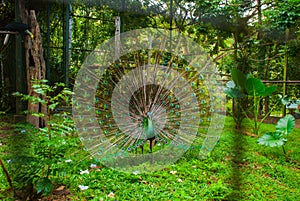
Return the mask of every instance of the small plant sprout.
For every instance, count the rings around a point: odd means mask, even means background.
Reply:
[[[258,144],[270,147],[280,147],[281,145],[284,154],[287,158],[287,153],[284,146],[287,141],[287,138],[293,129],[295,125],[295,119],[292,115],[288,115],[279,120],[276,125],[276,130],[277,131],[268,133],[262,136],[258,139]]]

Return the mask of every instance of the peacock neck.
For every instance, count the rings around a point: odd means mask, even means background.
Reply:
[[[154,136],[154,127],[153,122],[150,117],[144,117],[143,122],[143,129],[146,135],[147,139],[153,138]]]

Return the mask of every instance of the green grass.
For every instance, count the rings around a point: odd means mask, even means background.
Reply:
[[[71,194],[69,196],[71,200],[168,200],[261,200],[298,200],[300,196],[300,129],[295,129],[289,136],[286,148],[292,151],[289,156],[291,158],[287,161],[280,148],[270,148],[258,145],[256,138],[234,132],[234,124],[232,119],[228,117],[226,120],[226,124],[218,144],[216,146],[207,159],[198,159],[197,152],[192,150],[187,152],[181,159],[174,164],[154,173],[133,175],[135,174],[122,173],[102,166],[96,160],[88,157],[84,151],[72,155],[72,162],[65,164],[66,174],[62,176],[54,176],[53,179],[57,186],[64,185],[70,190]],[[1,170],[0,172],[0,196],[4,201],[4,191],[8,186]],[[274,130],[276,125],[263,124],[261,128],[261,133]],[[81,191],[77,185],[85,185],[90,187],[87,190]],[[92,169],[88,167],[93,163],[100,165],[99,169]],[[90,174],[79,174],[81,170],[90,169]],[[112,191],[114,195],[114,199],[108,196]],[[176,171],[176,173],[171,175],[171,171]]]

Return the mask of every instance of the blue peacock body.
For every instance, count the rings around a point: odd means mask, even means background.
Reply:
[[[148,139],[156,137],[155,136],[153,121],[151,119],[150,114],[148,117],[144,117],[142,125],[143,125],[143,129],[146,135],[147,140]]]

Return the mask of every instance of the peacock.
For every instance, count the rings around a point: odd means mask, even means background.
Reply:
[[[222,86],[217,79],[215,68],[209,57],[195,42],[175,31],[171,33],[165,30],[157,29],[143,29],[122,33],[121,38],[120,57],[116,60],[114,56],[116,50],[114,38],[102,44],[91,54],[87,58],[79,72],[74,87],[73,108],[73,116],[82,142],[93,157],[97,157],[106,165],[121,171],[131,172],[135,171],[144,172],[155,171],[175,162],[188,150],[195,146],[199,146],[199,156],[206,156],[212,149],[218,140],[224,121],[224,106],[225,97],[222,92]],[[142,155],[137,152],[138,148],[142,148]],[[144,144],[149,151],[144,154]]]
[[[155,139],[154,125],[152,120],[151,118],[151,114],[152,113],[148,112],[146,117],[143,117],[142,125],[144,133],[146,134],[146,140],[149,140],[150,146],[149,144],[150,148],[150,153],[152,153],[152,149],[154,144],[152,143],[156,142]],[[143,144],[142,146],[141,144],[142,153],[144,152]]]
[[[29,30],[29,26],[26,24],[21,23],[17,22],[13,22],[4,26],[3,30],[6,31],[15,32],[23,34],[24,33],[29,35],[32,40],[34,37],[33,32],[32,34]],[[4,40],[3,44],[6,45],[9,39],[10,33],[7,33]]]

